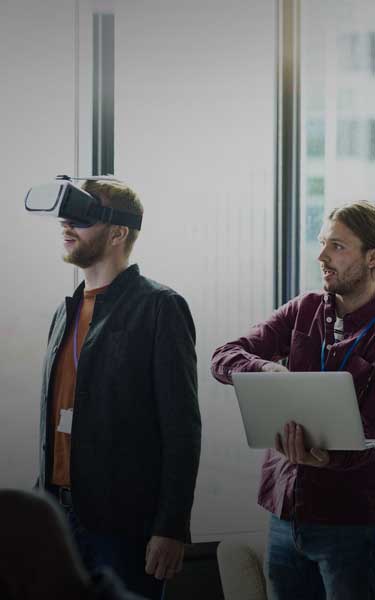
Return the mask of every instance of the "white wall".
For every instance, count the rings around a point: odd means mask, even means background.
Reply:
[[[65,294],[72,292],[73,280],[72,268],[63,264],[60,258],[60,232],[56,223],[30,217],[24,212],[23,199],[30,185],[43,182],[62,172],[73,173],[74,147],[74,1],[44,0],[10,0],[0,2],[0,49],[1,109],[0,117],[2,181],[1,190],[0,248],[1,262],[0,333],[1,338],[0,373],[0,486],[29,487],[35,480],[39,415],[39,395],[41,367],[49,323],[54,310]]]
[[[273,238],[273,207],[275,8],[272,0],[189,0],[115,1],[116,86],[115,109],[115,172],[139,192],[145,207],[144,227],[135,249],[135,256],[145,274],[172,286],[187,298],[197,325],[200,402],[203,419],[203,451],[192,524],[194,541],[218,539],[229,533],[262,529],[266,516],[255,504],[260,465],[260,453],[248,450],[238,407],[231,387],[225,387],[212,380],[209,368],[210,358],[215,347],[246,332],[250,324],[268,315],[272,308]]]

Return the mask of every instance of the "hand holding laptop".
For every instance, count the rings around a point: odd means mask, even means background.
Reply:
[[[310,451],[306,449],[305,445],[303,427],[291,421],[284,425],[284,432],[283,436],[278,433],[275,438],[275,447],[277,451],[281,453],[293,464],[302,464],[317,467],[324,467],[329,463],[330,459],[328,452],[324,450],[316,448],[311,448]],[[263,365],[262,372],[290,372],[287,368],[279,363],[275,362],[268,362]]]
[[[315,448],[311,448],[310,451],[306,449],[305,445],[303,427],[300,425],[292,421],[285,424],[284,429],[283,436],[278,433],[275,438],[275,446],[276,450],[284,455],[291,463],[317,467],[325,467],[330,461],[329,453],[325,450]]]
[[[284,430],[284,435],[277,434],[275,438],[275,449],[282,454],[291,462],[295,464],[302,464],[317,467],[323,467],[327,465],[330,459],[328,452],[321,449],[317,449],[313,448],[308,451],[305,446],[303,427],[299,424],[293,422],[285,423]],[[275,362],[266,362],[262,368],[262,372],[290,372],[287,368],[279,363]]]

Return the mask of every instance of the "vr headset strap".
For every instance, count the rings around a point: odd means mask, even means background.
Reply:
[[[97,205],[91,205],[89,212],[89,216],[101,222],[110,224],[127,226],[132,229],[141,230],[142,216],[137,215],[128,212],[116,210],[109,207],[105,207]]]

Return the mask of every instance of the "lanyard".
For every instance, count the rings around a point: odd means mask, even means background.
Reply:
[[[78,342],[78,329],[81,311],[82,310],[83,300],[81,300],[77,312],[75,323],[73,342],[73,351],[74,363],[76,371],[77,371],[78,361],[78,354],[77,350]]]
[[[362,331],[358,337],[354,341],[350,347],[347,351],[339,367],[338,371],[342,371],[348,362],[349,358],[353,351],[360,341],[362,339],[375,323],[375,316]],[[325,356],[326,340],[324,339],[321,349],[321,371],[325,371]]]

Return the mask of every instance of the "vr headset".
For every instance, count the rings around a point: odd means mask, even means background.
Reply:
[[[142,216],[102,206],[100,200],[72,183],[72,178],[66,175],[58,175],[55,181],[50,183],[33,187],[28,192],[25,199],[25,209],[35,215],[56,217],[68,222],[71,227],[80,228],[87,228],[99,222],[108,224],[121,225],[134,229],[141,230]],[[87,178],[98,180],[114,180],[113,178],[103,176]]]

